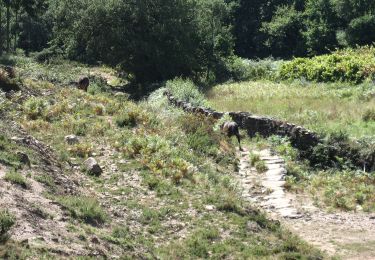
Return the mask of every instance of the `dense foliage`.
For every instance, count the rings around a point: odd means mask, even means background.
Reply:
[[[344,81],[348,82],[359,83],[367,79],[373,79],[375,75],[375,58],[374,54],[375,52],[373,47],[366,47],[355,50],[349,49],[339,51],[329,54],[318,56],[311,58],[296,58],[291,61],[283,63],[280,68],[280,77],[283,79],[297,79],[304,78],[310,81],[327,82]]]
[[[234,55],[249,58],[269,57],[286,58],[296,56],[307,56],[326,53],[337,48],[371,44],[375,39],[375,3],[369,0],[305,0],[199,0],[135,1],[113,0],[109,1],[97,0],[31,0],[1,0],[0,5],[0,55],[3,50],[10,52],[20,48],[28,52],[39,52],[34,56],[40,61],[49,60],[52,56],[61,55],[73,59],[91,63],[103,63],[118,67],[129,73],[129,78],[141,82],[151,82],[167,80],[182,76],[209,82],[222,81],[232,78],[236,79],[240,61]]]
[[[236,10],[235,19],[236,52],[243,57],[266,57],[272,55],[276,57],[283,57],[313,55],[326,53],[338,47],[353,47],[357,45],[373,44],[374,36],[373,32],[375,28],[374,20],[375,2],[371,0],[308,0],[304,1],[298,0],[269,0],[265,1],[253,0],[239,0],[239,5]]]

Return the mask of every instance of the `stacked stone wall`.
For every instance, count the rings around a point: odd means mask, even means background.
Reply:
[[[266,137],[273,135],[276,135],[288,137],[291,141],[294,147],[301,150],[306,151],[315,146],[320,142],[320,140],[317,134],[303,127],[268,117],[254,115],[247,112],[229,112],[229,114],[232,118],[242,129],[246,130],[248,135],[252,137],[257,134]],[[212,116],[213,118],[220,119],[225,113],[202,107],[197,107],[187,102],[179,100],[169,93],[166,93],[169,103],[184,110],[184,111],[192,113],[203,114],[207,116]]]

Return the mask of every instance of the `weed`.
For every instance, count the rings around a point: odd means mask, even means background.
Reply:
[[[4,179],[9,182],[19,185],[23,188],[28,188],[28,183],[25,177],[20,173],[15,170],[11,170],[7,172],[6,173]]]
[[[195,232],[187,241],[187,245],[189,252],[190,255],[197,257],[204,258],[208,258],[209,256],[210,245],[217,239],[219,238],[219,233],[217,229],[213,228],[205,228],[207,229],[202,229]]]
[[[1,211],[0,209],[0,242],[2,242],[7,239],[7,233],[10,229],[15,223],[15,217],[7,210],[2,209]]]
[[[266,164],[263,160],[256,162],[255,165],[254,165],[258,173],[263,173],[267,171],[268,169],[267,165]]]
[[[44,174],[36,176],[35,179],[37,181],[46,185],[54,191],[57,187],[52,176],[51,176],[46,173],[44,173]]]
[[[35,120],[39,118],[43,118],[46,114],[48,105],[45,100],[41,98],[32,97],[26,101],[24,105],[24,111],[28,119]]]
[[[0,163],[11,166],[14,168],[18,168],[17,169],[21,167],[21,163],[19,157],[15,154],[15,150],[16,146],[10,142],[12,141],[5,136],[0,134]]]
[[[116,117],[115,120],[118,127],[123,127],[127,126],[131,127],[135,127],[137,124],[136,118],[134,113],[128,114],[130,113],[124,112]]]
[[[363,118],[364,121],[367,122],[375,121],[375,109],[370,109],[366,110],[362,118]]]
[[[199,90],[197,86],[190,80],[185,80],[181,78],[176,78],[176,79],[168,81],[167,80],[166,87],[174,96],[180,100],[188,102],[192,104],[193,105],[204,106],[207,104],[204,96]]]
[[[85,142],[81,142],[83,143],[76,144],[69,147],[68,150],[73,156],[77,156],[81,158],[86,158],[91,156],[93,151],[93,148],[91,144]]]
[[[258,154],[250,153],[250,165],[254,167],[255,167],[256,163],[260,161],[261,161],[261,159],[259,155]]]
[[[91,224],[95,224],[95,225],[104,223],[104,222],[108,221],[108,216],[105,212],[100,205],[98,201],[93,198],[84,197],[80,196],[63,196],[57,198],[57,201],[69,211],[72,217],[78,219],[82,220],[87,223]]]

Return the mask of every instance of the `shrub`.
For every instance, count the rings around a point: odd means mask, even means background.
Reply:
[[[28,119],[34,120],[44,117],[46,114],[48,104],[41,98],[32,97],[26,101],[24,105],[24,111]]]
[[[87,92],[93,95],[98,94],[105,92],[107,92],[110,90],[108,85],[107,84],[104,79],[96,77],[90,77],[90,84],[88,88]]]
[[[25,178],[22,174],[14,170],[13,170],[6,172],[4,179],[7,181],[11,182],[11,183],[19,185],[23,188],[27,188],[28,186],[27,180]]]
[[[250,165],[254,167],[256,163],[260,161],[261,160],[259,155],[258,154],[250,153]]]
[[[136,117],[134,113],[132,113],[124,112],[117,116],[116,116],[115,120],[118,127],[126,127],[124,126],[135,127],[137,124]]]
[[[78,120],[73,121],[73,126],[72,124],[73,129],[73,133],[76,135],[80,136],[84,136],[86,135],[89,128],[89,122],[86,120],[82,119],[78,119]]]
[[[93,198],[78,196],[63,196],[58,198],[58,202],[68,210],[73,218],[76,218],[82,220],[87,223],[92,224],[101,224],[107,221],[108,217],[106,213],[102,208],[97,200]]]
[[[230,76],[233,80],[238,81],[245,81],[252,80],[267,79],[272,77],[275,73],[278,67],[278,63],[271,59],[257,60],[248,60],[237,57],[233,57],[227,61],[227,65]]]
[[[10,213],[6,210],[2,209],[1,211],[0,209],[0,242],[4,241],[7,237],[7,233],[10,229],[15,223],[15,217]]]
[[[54,47],[49,47],[51,48],[46,48],[40,51],[41,52],[36,52],[32,54],[33,58],[38,62],[43,63],[41,62],[46,62],[51,60],[62,54],[61,50],[59,50]]]
[[[217,155],[218,153],[220,142],[225,138],[219,132],[215,131],[213,127],[215,121],[211,118],[208,118],[202,115],[186,114],[179,118],[182,130],[187,134],[187,142],[190,147],[196,151],[209,155]]]
[[[92,152],[93,152],[93,148],[91,144],[87,143],[80,143],[69,147],[68,150],[73,156],[77,156],[82,158],[86,158],[90,156],[91,156]]]
[[[331,54],[316,56],[312,58],[296,58],[291,61],[282,64],[279,73],[280,79],[297,79],[304,78],[310,81],[325,82],[332,82],[339,81],[356,83],[357,84],[362,82],[367,79],[372,79],[375,75],[375,47],[363,47],[358,49],[346,49],[341,51],[337,51]]]
[[[15,91],[19,90],[19,87],[15,81],[9,77],[9,73],[4,70],[1,67],[0,69],[0,89],[6,91],[15,90]]]
[[[166,82],[166,87],[174,96],[180,100],[182,100],[190,103],[195,106],[205,106],[207,105],[207,101],[205,99],[204,94],[200,92],[197,86],[190,80],[185,80],[181,78],[175,78],[174,80],[170,80]]]
[[[267,165],[266,164],[263,160],[259,160],[261,161],[257,161],[255,164],[255,167],[258,173],[263,173],[267,171],[268,169]]]
[[[118,127],[126,127],[126,126],[130,127],[134,127],[141,124],[150,123],[150,120],[146,112],[133,103],[129,102],[124,110],[118,115],[115,118],[116,123]]]
[[[370,109],[366,110],[362,118],[364,122],[365,121],[366,122],[375,121],[375,109]]]

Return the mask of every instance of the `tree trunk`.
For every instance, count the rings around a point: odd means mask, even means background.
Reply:
[[[17,42],[18,26],[18,22],[19,10],[16,10],[15,13],[15,22],[14,37],[14,51],[16,51],[17,46]]]
[[[7,51],[9,54],[10,48],[10,6],[8,3],[6,7],[7,11],[6,9],[7,21]]]
[[[3,47],[3,39],[2,24],[2,4],[0,1],[0,56],[2,55]]]

